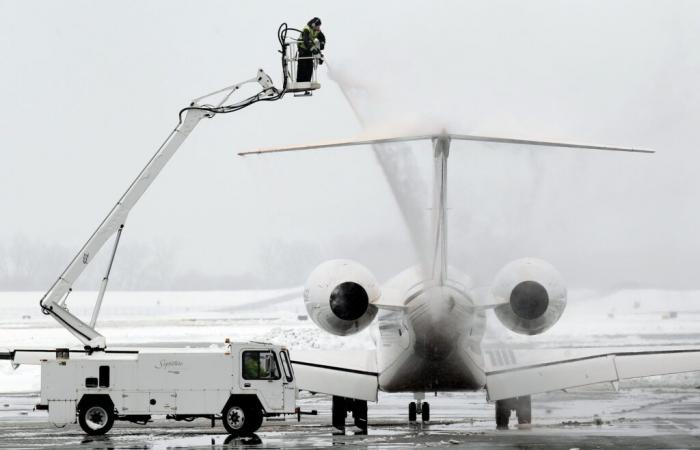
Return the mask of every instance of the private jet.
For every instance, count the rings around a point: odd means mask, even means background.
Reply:
[[[560,319],[567,303],[567,287],[562,275],[548,262],[533,258],[524,258],[509,262],[497,273],[491,286],[473,286],[468,275],[448,264],[447,172],[451,144],[456,141],[488,142],[494,144],[518,145],[520,149],[545,146],[570,151],[610,151],[649,154],[651,150],[458,134],[444,132],[410,136],[379,136],[297,146],[261,149],[238,153],[245,155],[357,146],[372,146],[378,157],[385,147],[412,141],[430,141],[433,153],[433,200],[429,252],[425,261],[400,273],[381,285],[367,268],[356,261],[341,259],[324,262],[312,271],[305,284],[303,298],[309,316],[318,327],[333,335],[348,336],[370,327],[376,348],[365,351],[292,351],[292,358],[300,389],[332,395],[332,417],[334,434],[344,434],[347,413],[351,411],[358,433],[367,433],[367,401],[378,401],[378,392],[413,392],[415,400],[408,405],[408,421],[430,421],[430,404],[424,400],[427,393],[485,390],[488,401],[495,402],[496,428],[507,429],[513,410],[520,425],[531,423],[531,395],[604,382],[616,383],[623,379],[700,370],[700,350],[663,350],[609,353],[533,364],[520,364],[512,357],[499,358],[496,364],[485,365],[483,343],[487,313],[491,308],[502,325],[515,333],[533,335],[544,333]]]

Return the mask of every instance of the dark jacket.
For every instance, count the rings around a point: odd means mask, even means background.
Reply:
[[[316,32],[308,25],[304,27],[304,28],[297,42],[299,49],[309,51],[313,48],[315,39],[319,39],[320,49],[323,50],[325,46],[326,41],[325,36],[321,31]]]

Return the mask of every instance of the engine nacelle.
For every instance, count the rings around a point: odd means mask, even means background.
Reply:
[[[496,315],[503,325],[512,331],[520,334],[533,335],[542,333],[555,324],[561,316],[566,306],[567,291],[563,279],[559,273],[552,265],[545,261],[532,258],[524,258],[513,261],[502,268],[495,278],[491,291],[497,302],[501,303],[495,310]]]
[[[379,309],[372,303],[380,297],[380,290],[374,277],[368,269],[358,263],[351,260],[331,260],[321,264],[311,273],[306,283],[304,293],[304,300],[307,311],[310,317],[316,325],[328,332],[337,335],[348,335],[356,333],[364,329],[373,321]]]

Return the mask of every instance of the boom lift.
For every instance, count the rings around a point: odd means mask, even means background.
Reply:
[[[320,88],[320,84],[316,82],[317,62],[323,55],[314,55],[314,75],[312,82],[300,84],[295,81],[296,68],[299,58],[296,46],[297,39],[287,37],[288,31],[301,32],[284,23],[278,28],[283,77],[283,85],[281,89],[276,88],[271,78],[261,68],[253,78],[226,87],[194,99],[191,104],[180,111],[178,123],[106,217],[39,302],[43,313],[50,315],[82,342],[87,352],[106,349],[106,339],[95,328],[118,246],[129,213],[175,153],[202,119],[237,111],[261,101],[275,101],[281,99],[288,92],[306,92]],[[115,235],[114,243],[104,276],[101,282],[90,320],[87,324],[69,311],[67,301],[75,282],[109,238]],[[261,88],[260,92],[241,101],[232,103],[228,100],[244,85],[258,83]],[[213,105],[206,102],[218,96],[222,96],[220,100]]]

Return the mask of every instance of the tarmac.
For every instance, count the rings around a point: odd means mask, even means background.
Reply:
[[[219,422],[213,429],[209,420],[200,419],[190,422],[177,422],[156,418],[146,426],[118,422],[105,437],[88,437],[75,425],[57,428],[47,423],[45,412],[32,410],[39,397],[26,394],[0,395],[0,448],[136,448],[153,449],[176,448],[320,448],[341,446],[348,449],[402,449],[406,448],[503,449],[601,449],[616,448],[661,449],[700,448],[700,388],[624,387],[618,392],[599,387],[533,396],[533,425],[518,429],[511,418],[511,430],[495,431],[493,405],[486,403],[483,393],[452,393],[426,398],[431,404],[432,417],[429,423],[408,424],[405,410],[412,397],[405,394],[382,395],[378,403],[369,405],[369,434],[354,436],[349,419],[347,436],[332,436],[330,424],[330,402],[328,397],[307,395],[299,401],[303,409],[319,409],[319,416],[304,416],[300,423],[295,419],[266,421],[254,437],[234,438],[226,434]]]
[[[611,448],[672,449],[700,447],[700,372],[620,382],[618,393],[608,384],[532,396],[533,424],[527,428],[512,427],[506,431],[495,431],[494,405],[487,402],[485,392],[427,394],[426,399],[431,405],[431,421],[426,424],[408,424],[407,410],[412,394],[380,394],[379,401],[368,405],[369,435],[332,437],[329,397],[302,392],[298,404],[305,410],[318,409],[319,415],[281,421],[267,420],[254,438],[239,439],[228,436],[219,421],[213,429],[209,420],[199,419],[192,422],[173,422],[157,416],[146,426],[120,422],[104,437],[88,438],[76,424],[59,429],[48,423],[46,412],[33,410],[38,401],[39,367],[25,365],[14,371],[7,365],[0,365],[0,389],[15,394],[0,394],[0,448],[292,448],[403,449],[407,448],[580,449]],[[234,340],[253,340],[284,343],[293,348],[332,348],[336,350],[366,348],[372,344],[367,333],[340,339],[323,332],[309,321],[298,319],[298,308],[303,308],[301,299],[290,298],[286,303],[270,305],[267,309],[231,310],[228,305],[240,303],[236,293],[113,293],[121,298],[105,305],[103,324],[111,345],[151,345],[206,346],[223,341],[223,335]],[[497,320],[490,321],[493,338],[484,345],[487,363],[493,350],[504,346],[517,354],[520,363],[526,363],[525,354],[532,353],[539,358],[580,356],[587,353],[601,354],[615,347],[645,346],[651,348],[674,346],[700,347],[700,334],[697,329],[700,312],[700,293],[631,291],[603,296],[572,293],[571,304],[560,323],[543,335],[518,337],[504,332]],[[70,335],[48,318],[32,316],[39,293],[0,294],[5,309],[0,321],[0,344],[10,347],[75,344]],[[83,302],[78,294],[72,308],[87,315],[93,297],[86,294]],[[261,295],[252,299],[258,304],[269,300]]]

